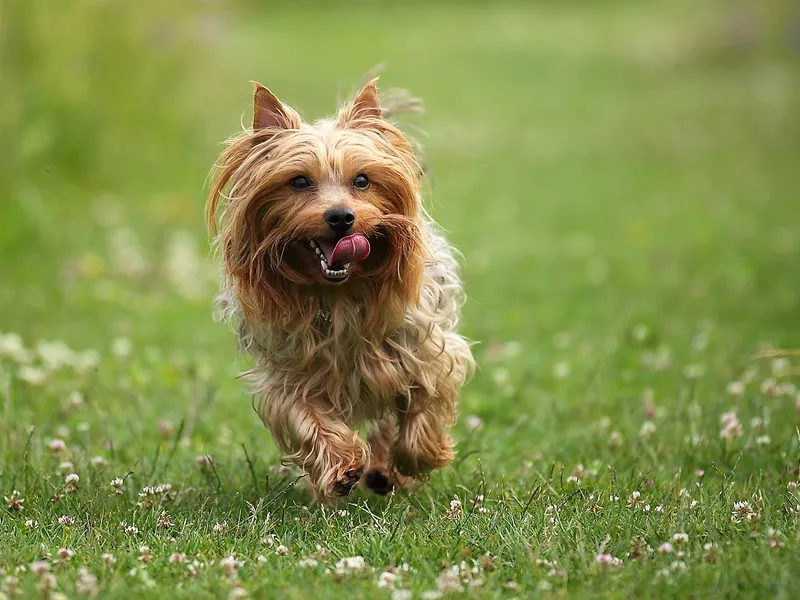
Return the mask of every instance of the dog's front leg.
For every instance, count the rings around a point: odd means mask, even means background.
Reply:
[[[413,390],[410,397],[398,396],[396,400],[399,425],[399,434],[392,452],[393,465],[401,475],[415,477],[425,477],[431,470],[440,468],[450,463],[455,456],[454,445],[449,433],[454,421],[454,399],[441,397],[431,398],[421,388]]]
[[[311,401],[299,399],[286,399],[278,402],[264,402],[259,413],[281,449],[287,453],[283,458],[284,462],[295,464],[306,472],[319,500],[324,501],[333,497],[348,495],[358,482],[369,459],[367,444],[360,439],[357,432],[351,430],[339,416],[330,404],[324,401]]]

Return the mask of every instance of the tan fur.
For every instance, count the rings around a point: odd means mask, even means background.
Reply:
[[[225,316],[235,322],[241,347],[255,358],[255,366],[243,375],[258,398],[258,413],[289,461],[305,470],[320,499],[347,493],[370,464],[370,449],[353,428],[373,423],[374,465],[396,484],[405,476],[420,477],[450,462],[455,454],[449,432],[454,422],[458,392],[473,364],[469,343],[456,332],[463,298],[454,252],[423,209],[421,199],[422,172],[410,141],[384,116],[373,79],[333,119],[309,125],[262,86],[256,86],[254,129],[232,140],[217,164],[207,211],[210,225],[215,228],[220,207],[218,244],[224,268],[224,285],[220,300]],[[369,238],[374,252],[362,263],[352,263],[349,279],[339,285],[327,282],[301,240],[326,234],[323,213],[331,206],[352,208],[356,216],[355,230]],[[312,192],[297,192],[287,182],[301,174],[317,182]],[[358,192],[349,185],[355,174],[369,174],[370,189]]]

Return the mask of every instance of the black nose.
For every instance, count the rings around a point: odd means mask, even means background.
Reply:
[[[352,210],[345,208],[336,208],[326,211],[324,216],[327,223],[335,232],[340,234],[345,232],[352,227],[355,221],[355,215]]]

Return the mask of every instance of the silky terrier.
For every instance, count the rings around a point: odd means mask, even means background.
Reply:
[[[234,323],[241,349],[254,357],[255,365],[243,375],[256,398],[256,410],[284,454],[283,461],[304,469],[319,501],[349,494],[359,481],[378,494],[425,479],[428,473],[451,462],[455,453],[450,431],[455,421],[458,392],[474,365],[469,343],[456,332],[464,297],[455,252],[423,208],[422,194],[425,177],[417,147],[391,120],[390,102],[381,103],[373,78],[333,118],[309,124],[262,85],[255,84],[253,128],[232,139],[214,167],[207,214],[223,264],[224,282],[219,301],[224,315]],[[365,430],[366,440],[359,436],[359,426]]]

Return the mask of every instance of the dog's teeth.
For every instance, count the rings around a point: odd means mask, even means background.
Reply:
[[[350,266],[351,263],[346,263],[344,266],[344,270],[348,270]]]
[[[317,248],[317,244],[314,240],[310,240],[310,242],[309,243],[312,248]]]
[[[320,261],[320,266],[321,264],[322,269],[327,271],[328,267],[324,259]]]
[[[321,249],[318,247],[316,247],[315,250],[316,254],[321,256],[322,254]]]

